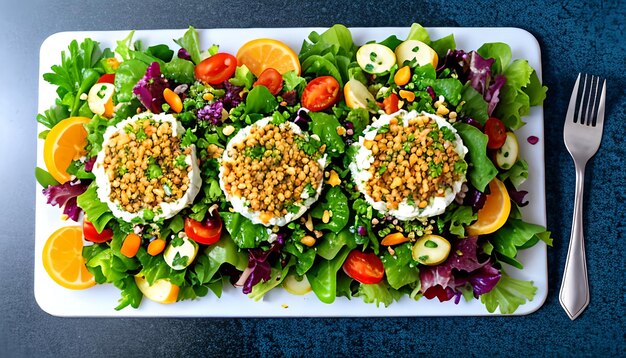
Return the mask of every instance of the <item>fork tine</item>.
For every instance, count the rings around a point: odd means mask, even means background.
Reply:
[[[605,111],[606,93],[606,78],[603,82],[603,84],[598,107],[597,114],[596,125],[602,127],[603,125]]]
[[[581,72],[578,75],[571,95],[567,113],[566,115],[566,119],[571,119],[575,124],[576,122],[575,113],[576,101],[578,93],[578,89],[581,76]]]
[[[575,123],[584,124],[582,120],[584,120],[583,116],[582,118],[583,108],[584,102],[587,84],[587,74],[585,74],[583,81],[583,88],[581,93],[580,94],[580,98],[578,111],[578,115],[575,121]]]
[[[599,77],[591,75],[590,86],[587,101],[587,106],[585,124],[589,126],[595,125],[595,116],[597,108],[597,104],[599,87],[599,81],[600,81]],[[591,98],[593,94],[593,99]]]

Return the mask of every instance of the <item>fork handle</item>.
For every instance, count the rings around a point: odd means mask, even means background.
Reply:
[[[576,163],[576,185],[573,217],[573,221],[568,251],[560,293],[560,303],[572,321],[579,316],[589,303],[589,289],[585,253],[583,229],[583,202],[585,163]]]

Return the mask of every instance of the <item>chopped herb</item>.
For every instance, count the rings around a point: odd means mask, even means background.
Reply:
[[[293,203],[289,205],[286,208],[288,212],[288,213],[293,214],[297,214],[300,210],[301,206],[297,204]]]
[[[410,142],[406,142],[403,144],[403,148],[405,152],[410,153],[411,149],[411,145]]]
[[[438,244],[431,240],[427,240],[424,244],[425,247],[430,248],[437,248],[438,246]]]
[[[465,173],[468,167],[467,163],[462,159],[458,160],[454,163],[454,172],[457,173]]]
[[[121,177],[122,176],[128,172],[128,168],[127,170],[126,166],[120,166],[118,169],[118,173]]]
[[[316,193],[316,191],[312,184],[310,183],[309,183],[305,186],[304,191],[308,196],[309,198],[313,197]]]
[[[173,247],[178,247],[183,245],[184,243],[184,242],[183,238],[179,237],[180,236],[175,236],[171,241],[172,248]]]
[[[440,129],[443,135],[443,138],[448,141],[454,141],[456,138],[455,134],[454,134],[450,128],[446,127],[441,127]]]
[[[286,122],[287,118],[285,118],[285,116],[278,112],[274,112],[272,115],[272,119],[270,123],[271,123],[274,125],[278,126],[283,123]]]
[[[388,133],[389,131],[389,125],[387,124],[382,126],[381,126],[378,131],[378,133]]]
[[[182,154],[175,159],[175,161],[174,165],[178,167],[183,169],[187,167],[189,165],[185,162],[186,156]]]
[[[162,176],[163,174],[161,167],[156,163],[154,162],[150,164],[149,164],[146,175],[149,180],[156,179]]]
[[[101,99],[103,99],[106,93],[107,87],[106,85],[102,85],[100,90],[97,92],[97,96]]]
[[[381,165],[378,171],[378,174],[381,175],[385,173],[387,169],[387,166],[385,165]]]
[[[305,152],[308,155],[313,156],[317,154],[321,146],[322,145],[320,141],[314,138],[308,137],[305,139],[301,137],[297,136],[295,140],[298,146],[298,148]]]
[[[244,151],[245,156],[258,160],[262,159],[263,156],[266,150],[267,149],[263,146],[257,145],[258,146],[250,147],[246,147],[245,152]]]
[[[188,261],[188,256],[181,256],[179,252],[177,252],[172,262],[172,265],[175,266],[185,266],[186,268]]]
[[[371,52],[370,55],[370,61],[375,62],[376,58],[377,58],[377,54],[375,52]]]
[[[367,64],[365,67],[365,71],[370,72],[372,72],[374,70],[374,66],[371,64]]]
[[[188,128],[182,138],[181,143],[181,147],[185,148],[189,146],[197,141],[197,136],[192,132],[190,128]]]
[[[407,136],[407,140],[411,142],[413,142],[415,139],[415,137],[413,133],[411,133]]]
[[[136,140],[140,142],[148,138],[147,137],[147,136],[143,128],[144,127],[140,127],[138,131],[137,131],[135,136]]]
[[[414,46],[416,47],[412,48],[412,52],[413,52],[417,53],[419,50],[419,46]]]
[[[143,212],[143,219],[146,221],[150,221],[154,219],[155,215],[155,214],[152,210],[146,209],[144,209]]]
[[[428,260],[429,256],[427,255],[423,255],[419,257],[418,256],[418,260],[423,262],[427,260]]]
[[[432,130],[432,131],[428,133],[428,137],[432,138],[436,143],[439,139],[439,130],[435,129]]]
[[[437,164],[436,165],[434,161],[430,161],[428,164],[429,170],[429,174],[431,177],[436,178],[440,176],[443,170],[443,166],[441,163]]]

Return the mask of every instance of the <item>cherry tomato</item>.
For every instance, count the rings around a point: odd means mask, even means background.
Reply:
[[[103,243],[109,241],[113,237],[113,233],[111,229],[105,228],[102,232],[98,233],[96,229],[92,223],[85,217],[83,221],[83,235],[85,240],[96,243]]]
[[[107,83],[114,84],[115,74],[111,73],[112,74],[104,74],[98,79],[96,83]]]
[[[314,112],[326,109],[333,105],[339,99],[339,84],[335,78],[331,76],[322,76],[314,79],[308,83],[303,92],[301,99],[303,107]]]
[[[221,238],[222,225],[222,221],[218,214],[216,213],[209,215],[209,218],[203,223],[190,218],[186,218],[184,227],[185,233],[189,238],[200,244],[209,245],[216,243]]]
[[[502,121],[496,118],[490,117],[486,122],[484,126],[484,132],[488,137],[488,142],[487,147],[490,149],[496,149],[501,148],[505,141],[507,137],[506,132],[506,127]]]
[[[384,267],[382,261],[373,253],[364,253],[358,250],[351,251],[343,265],[344,272],[350,277],[364,284],[374,284],[380,282],[384,275]]]
[[[261,74],[257,80],[252,86],[255,87],[261,85],[267,87],[272,94],[273,95],[277,95],[282,90],[283,86],[283,79],[281,74],[276,70],[272,68],[266,68]]]
[[[395,93],[391,93],[390,95],[383,100],[383,108],[386,114],[389,114],[397,112],[399,108],[399,98]]]
[[[217,53],[196,65],[195,70],[195,77],[200,80],[212,85],[221,83],[230,78],[234,73],[237,66],[237,61],[235,57],[226,53]]]

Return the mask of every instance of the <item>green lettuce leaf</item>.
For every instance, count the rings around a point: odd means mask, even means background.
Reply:
[[[246,103],[245,110],[247,114],[266,114],[270,113],[274,111],[278,105],[278,103],[267,87],[263,86],[257,86],[252,89],[248,94],[246,98]]]
[[[165,63],[162,69],[163,74],[167,79],[172,79],[178,83],[193,83],[195,79],[194,69],[195,67],[193,63],[189,61],[179,58],[174,58],[169,62]]]
[[[325,303],[329,304],[334,302],[337,292],[337,274],[351,250],[350,248],[345,247],[331,260],[322,259],[307,272],[306,276],[311,286],[313,291],[319,300]]]
[[[488,112],[488,105],[481,94],[477,92],[469,83],[465,85],[463,90],[461,94],[461,100],[465,102],[459,111],[461,114],[469,117],[476,120],[483,125],[484,125],[489,117]]]
[[[499,174],[498,177],[503,181],[509,179],[513,185],[517,188],[524,182],[528,179],[528,164],[524,159],[520,159],[515,162],[513,166],[508,170]]]
[[[462,123],[455,123],[454,127],[456,128],[459,135],[468,149],[469,160],[465,159],[468,163],[468,177],[473,186],[480,191],[484,192],[485,188],[489,183],[496,176],[498,172],[492,162],[487,156],[486,148],[488,139],[487,136],[478,129],[470,125]]]
[[[403,294],[394,289],[389,287],[382,281],[376,284],[360,284],[358,291],[358,296],[362,298],[365,303],[375,303],[378,308],[381,303],[387,308],[394,300],[398,300]]]
[[[226,263],[230,264],[242,272],[247,267],[248,261],[248,256],[245,252],[239,251],[230,235],[223,235],[217,243],[208,246],[204,252],[198,256],[198,260],[194,265],[194,270],[200,284],[206,284],[213,280],[215,275],[223,264]]]
[[[504,70],[508,67],[510,62],[512,58],[512,54],[510,46],[508,44],[499,42],[493,43],[486,43],[481,46],[477,51],[478,54],[485,59],[492,58],[495,60],[494,64],[491,66],[493,74],[495,75],[504,73]]]
[[[178,45],[185,49],[189,54],[193,62],[196,64],[200,63],[202,61],[201,57],[201,53],[199,41],[199,36],[197,31],[191,25],[188,30],[184,33],[183,37],[176,40],[175,41]]]
[[[263,281],[253,286],[252,291],[248,295],[249,298],[255,301],[259,301],[265,294],[282,283],[289,271],[290,267],[294,265],[294,261],[292,258],[284,267],[280,268],[280,262],[275,265],[277,267],[272,267],[270,274],[270,279],[267,281]]]
[[[241,65],[236,67],[235,73],[233,78],[229,79],[230,83],[236,86],[243,87],[247,89],[252,89],[254,81],[254,76],[251,72],[246,65]]]
[[[494,246],[495,251],[499,254],[497,258],[522,270],[522,264],[516,258],[518,249],[527,248],[532,246],[541,240],[551,246],[552,242],[550,235],[543,226],[525,222],[519,219],[509,219],[504,226],[494,233],[491,241]]]
[[[114,219],[114,216],[106,204],[100,201],[97,195],[97,186],[93,181],[85,192],[77,197],[77,205],[83,210],[98,232],[102,232],[102,231],[110,220]]]
[[[417,40],[425,43],[430,45],[431,42],[429,34],[426,29],[419,24],[417,23],[413,23],[411,27],[408,35],[406,39],[407,40]]]
[[[316,243],[317,255],[327,260],[333,260],[340,251],[346,245],[353,250],[357,245],[354,239],[354,234],[347,228],[345,228],[338,233],[331,232],[326,232],[322,238]]]
[[[144,75],[147,69],[148,65],[141,61],[132,59],[122,62],[117,69],[114,82],[116,97],[118,102],[129,102],[133,97],[133,88]]]
[[[530,82],[523,90],[529,97],[530,106],[537,106],[542,104],[545,99],[548,88],[542,85],[535,70],[533,71],[530,77]]]
[[[493,290],[480,296],[481,302],[485,305],[488,312],[492,313],[499,308],[501,314],[511,314],[515,312],[519,306],[533,299],[537,290],[532,281],[525,281],[512,278],[502,271],[502,275],[499,281],[496,285]]]

